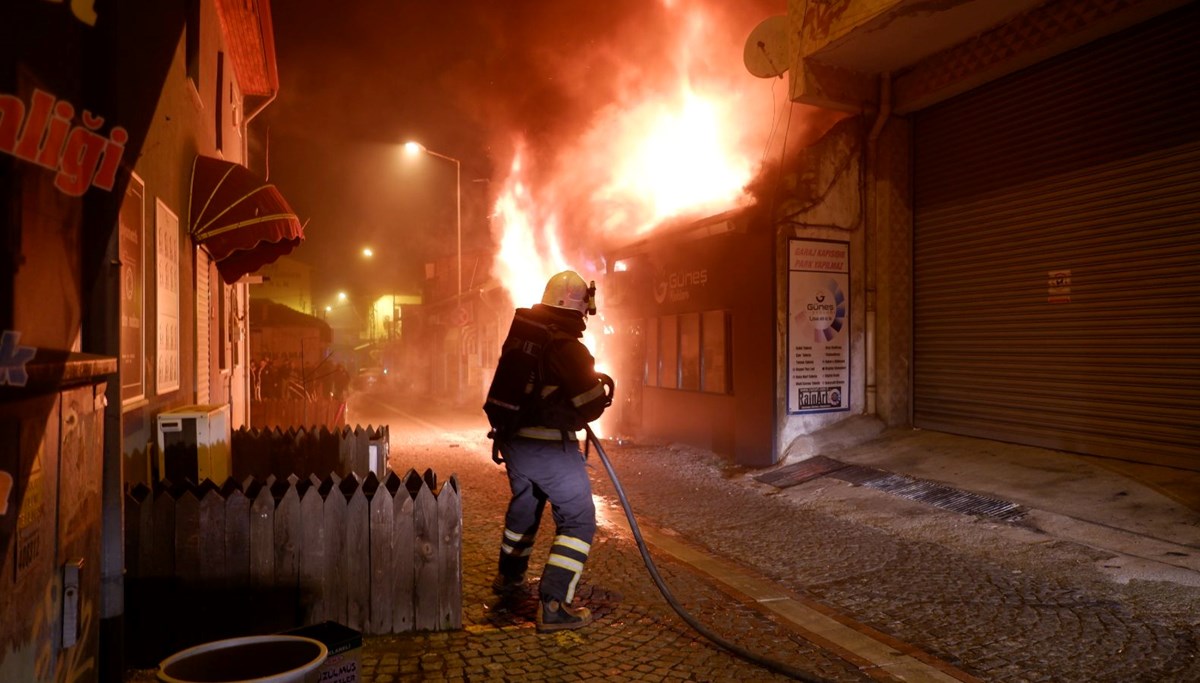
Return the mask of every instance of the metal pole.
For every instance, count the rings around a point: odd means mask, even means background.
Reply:
[[[462,284],[462,255],[461,212],[461,165],[459,160],[455,159],[456,173],[456,218],[457,240],[457,295],[461,306]]]
[[[456,276],[457,282],[456,290],[457,298],[461,300],[462,288],[461,276],[462,272],[462,252],[461,229],[461,162],[456,158],[440,153],[418,144],[419,148],[428,154],[454,163],[456,171],[456,266],[457,272]]]
[[[462,304],[462,236],[461,213],[461,163],[458,159],[435,151],[419,145],[420,149],[428,154],[454,163],[456,172],[456,296],[455,301],[456,311]],[[462,340],[460,332],[458,353],[454,360],[455,364],[455,404],[461,403],[461,395],[463,376]]]

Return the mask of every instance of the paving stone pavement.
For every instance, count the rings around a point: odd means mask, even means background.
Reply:
[[[883,634],[916,652],[945,663],[952,679],[1006,682],[1200,682],[1200,588],[1159,581],[1116,582],[1096,568],[1106,553],[1048,536],[1026,526],[952,513],[830,479],[783,490],[764,485],[710,452],[665,444],[605,444],[642,526],[667,535]],[[611,484],[594,453],[590,462],[601,525],[577,595],[596,614],[596,622],[581,630],[538,635],[534,627],[536,580],[554,531],[548,514],[535,547],[527,594],[505,601],[490,592],[508,489],[503,469],[492,462],[481,418],[380,399],[356,409],[356,423],[390,423],[392,469],[433,469],[441,480],[457,475],[463,500],[463,630],[364,638],[360,682],[403,681],[767,681],[787,679],[727,653],[693,631],[668,606],[646,573]],[[660,572],[680,602],[703,623],[743,647],[830,681],[922,680],[806,640],[804,632],[706,574],[652,547]],[[136,671],[126,681],[152,680]]]
[[[610,450],[632,475],[624,486],[643,515],[730,558],[735,556],[790,589],[801,592],[989,681],[1200,681],[1198,638],[1200,595],[1195,588],[1152,582],[1113,583],[1095,569],[1098,552],[1077,545],[1034,536],[1020,527],[954,514],[872,492],[862,499],[877,509],[875,520],[848,520],[804,500],[759,487],[732,484],[737,472],[693,449],[637,447]],[[655,496],[652,482],[678,477],[692,484],[690,496]],[[917,518],[916,524],[895,524],[897,517]],[[688,504],[696,500],[710,501],[707,505]]]
[[[746,473],[705,451],[681,446],[608,444],[607,450],[642,524],[666,530],[939,659],[979,679],[990,681],[1200,681],[1200,590],[1157,582],[1115,583],[1094,569],[1101,552],[1037,535],[1019,525],[976,518],[864,491],[865,518],[849,519],[809,501],[752,482]],[[532,627],[534,601],[500,604],[489,591],[506,494],[504,473],[487,458],[487,442],[472,443],[468,431],[458,444],[402,439],[393,449],[400,467],[425,466],[458,474],[464,497],[464,631],[369,640],[364,669],[379,680],[578,680],[603,677],[619,680],[786,680],[727,654],[690,630],[661,598],[646,574],[603,468],[592,455],[593,480],[603,521],[579,594],[597,613],[597,623],[574,633],[539,636]],[[709,578],[656,552],[661,573],[680,601],[702,621],[747,648],[831,680],[895,680],[886,671],[857,666],[810,643],[754,607],[734,599]],[[530,573],[536,575],[551,531],[547,518]]]
[[[718,681],[789,680],[731,656],[691,630],[671,609],[652,584],[623,519],[601,501],[603,517],[576,600],[592,608],[596,622],[584,629],[545,634],[535,632],[536,583],[554,531],[548,514],[535,548],[526,592],[511,599],[501,599],[490,592],[508,492],[503,468],[491,462],[487,443],[432,443],[392,431],[393,468],[432,468],[442,478],[457,474],[463,499],[463,627],[462,631],[365,638],[363,653],[363,680],[378,683],[415,680],[547,680]],[[849,663],[810,644],[748,604],[737,602],[696,572],[666,558],[656,557],[659,571],[682,603],[702,622],[719,626],[722,635],[743,647],[835,682],[871,680]]]

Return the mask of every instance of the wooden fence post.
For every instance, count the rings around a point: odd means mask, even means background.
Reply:
[[[274,584],[282,599],[292,606],[292,612],[287,621],[298,622],[300,615],[298,607],[300,603],[300,559],[303,542],[301,506],[296,479],[287,480],[277,480],[273,492],[279,501],[275,509],[274,526],[275,577]]]
[[[369,623],[364,632],[373,635],[392,633],[393,611],[396,576],[393,547],[394,539],[394,522],[393,501],[390,491],[371,473],[364,482],[364,488],[370,499],[369,507],[370,575],[369,610]]]
[[[349,470],[351,467],[352,458],[348,436],[351,431],[350,427],[335,427],[332,431],[336,434],[337,440],[336,460],[340,469]]]
[[[301,607],[304,623],[318,623],[326,620],[324,608],[325,604],[326,544],[324,521],[324,502],[317,487],[308,482],[299,482],[304,488],[300,501],[301,531],[301,546],[299,580]]]
[[[153,540],[153,501],[150,488],[140,483],[129,491],[125,499],[126,541],[126,565],[131,577],[141,578],[148,575]]]
[[[415,624],[415,609],[414,600],[415,584],[413,498],[402,480],[394,474],[390,474],[387,480],[387,487],[393,497],[394,513],[393,546],[395,573],[393,619],[392,633],[398,633],[412,631]],[[408,477],[415,476],[411,469]]]
[[[413,502],[414,560],[415,584],[414,588],[415,616],[415,628],[419,630],[436,630],[439,620],[438,596],[439,590],[439,535],[437,502],[431,488],[425,480],[418,480],[420,484]]]
[[[248,585],[249,575],[250,537],[249,531],[250,515],[250,500],[231,480],[223,489],[226,506],[225,511],[224,545],[226,565],[225,572],[225,582],[232,587]]]
[[[153,520],[149,570],[144,576],[164,579],[175,576],[175,498],[167,493],[165,487],[156,485],[154,490],[152,510]]]
[[[175,576],[186,582],[193,582],[198,578],[200,561],[199,512],[199,501],[192,490],[186,488],[176,501],[175,520]]]
[[[219,581],[225,576],[226,570],[225,546],[226,502],[215,488],[204,487],[202,497],[198,503],[198,542],[197,546],[198,562],[197,577],[200,581],[211,585]]]
[[[367,472],[370,468],[370,460],[369,456],[370,444],[370,436],[372,428],[369,424],[366,428],[356,427],[355,432],[355,440],[354,459],[352,463],[352,469],[357,472]]]
[[[151,489],[142,483],[129,490],[125,498],[126,548],[126,565],[128,569],[126,594],[127,598],[126,607],[129,629],[136,634],[148,633],[154,621],[149,611],[152,601],[149,587],[150,583],[152,547],[154,535],[153,499]],[[135,663],[154,659],[148,648],[150,637],[144,637],[129,641],[131,662]]]
[[[275,501],[268,486],[255,482],[256,492],[251,486],[247,486],[247,492],[253,494],[253,501],[250,506],[249,531],[249,582],[252,587],[260,590],[273,588],[276,582],[275,564],[276,560],[274,523],[275,517]]]
[[[462,624],[462,596],[461,587],[462,579],[461,556],[461,500],[456,476],[452,476],[441,488],[437,496],[440,563],[438,590],[439,617],[437,626],[438,630],[459,629]]]
[[[361,632],[369,625],[370,575],[370,522],[368,501],[357,477],[350,476],[343,482],[342,495],[349,495],[346,512],[345,546],[344,551],[347,562],[345,570],[346,625]]]
[[[346,545],[348,524],[347,513],[347,501],[340,489],[339,482],[335,479],[331,478],[322,483],[320,490],[324,498],[324,516],[323,520],[326,557],[324,583],[324,601],[323,620],[331,620],[341,624],[346,624],[347,616],[347,574],[348,558]]]

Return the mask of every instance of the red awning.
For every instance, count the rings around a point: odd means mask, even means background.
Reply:
[[[196,157],[192,173],[189,232],[195,242],[206,247],[216,262],[218,270],[226,283],[232,283],[289,253],[303,240],[303,226],[279,191],[244,166],[223,160],[200,155]]]

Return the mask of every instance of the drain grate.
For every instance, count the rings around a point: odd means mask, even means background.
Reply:
[[[830,476],[854,484],[877,489],[907,499],[932,505],[939,508],[964,514],[987,517],[1004,521],[1016,521],[1024,516],[1027,512],[1017,504],[999,499],[968,492],[927,481],[868,467],[850,465],[830,472]]]
[[[847,467],[848,465],[839,461],[823,456],[814,456],[797,463],[754,477],[757,481],[780,488],[785,488],[796,485]]]

